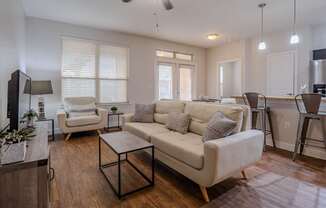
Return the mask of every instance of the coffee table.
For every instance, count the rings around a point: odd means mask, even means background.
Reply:
[[[125,131],[120,132],[103,134],[99,135],[99,168],[105,177],[111,187],[119,199],[126,196],[149,187],[154,187],[154,170],[155,166],[154,151],[154,145],[136,136]],[[144,178],[148,183],[147,185],[141,187],[128,192],[122,193],[121,188],[122,179],[121,174],[121,162],[126,162]],[[151,149],[152,157],[152,175],[150,179],[133,164],[128,158],[128,153],[134,152],[136,151],[143,150],[146,149]],[[111,149],[118,157],[118,161],[113,162],[104,164],[102,164],[101,147],[101,141]],[[113,166],[118,166],[118,187],[116,188],[111,182],[108,176],[105,174],[104,169],[112,167]],[[124,160],[121,156],[125,155]]]

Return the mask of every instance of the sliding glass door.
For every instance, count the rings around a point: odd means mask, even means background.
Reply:
[[[187,100],[191,100],[192,97],[194,66],[190,65],[175,64],[167,63],[159,63],[157,69],[158,67],[158,99],[172,99]]]

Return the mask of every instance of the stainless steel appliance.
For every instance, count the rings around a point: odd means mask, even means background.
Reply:
[[[309,85],[310,89],[312,92],[322,94],[325,98],[326,96],[326,51],[325,49],[321,49],[323,50],[313,51],[313,55],[314,59],[315,60],[311,61],[310,78],[310,83]]]

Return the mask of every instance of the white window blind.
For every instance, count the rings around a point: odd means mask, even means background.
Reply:
[[[98,102],[103,103],[127,102],[128,61],[128,50],[127,48],[105,45],[85,40],[63,38],[62,44],[63,42],[62,53],[62,96],[65,97],[92,96],[97,98]]]
[[[128,49],[119,47],[115,47],[106,45],[102,45],[100,48],[100,53],[99,76],[100,80],[101,78],[100,85],[100,102],[104,103],[117,102],[127,102],[127,77],[128,71],[127,73],[128,66],[127,68]]]

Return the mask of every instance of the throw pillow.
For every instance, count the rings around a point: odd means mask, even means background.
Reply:
[[[168,117],[166,127],[171,130],[176,131],[182,134],[186,134],[188,131],[189,126],[191,118],[189,114],[182,113],[176,112],[170,112],[168,115]]]
[[[135,112],[133,117],[133,121],[135,122],[152,123],[154,122],[154,114],[155,104],[151,104],[147,105],[143,104],[136,104],[135,107]]]
[[[222,112],[216,112],[209,121],[206,129],[203,136],[203,142],[216,139],[223,138],[229,136],[233,131],[237,124],[236,122],[226,117],[225,116]]]

